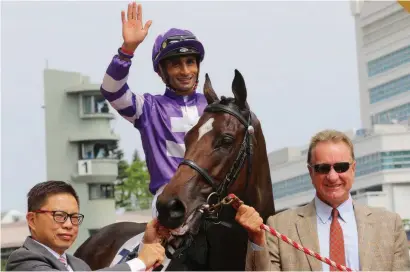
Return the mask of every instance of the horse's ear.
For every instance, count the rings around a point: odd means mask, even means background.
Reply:
[[[247,98],[247,92],[245,82],[243,77],[240,72],[236,69],[235,70],[235,76],[232,85],[232,89],[235,99],[236,104],[238,105],[240,109],[244,109],[248,108],[248,105],[246,100]]]
[[[206,73],[205,77],[204,90],[204,94],[208,103],[208,104],[212,104],[214,102],[219,101],[219,99],[215,92],[214,91],[209,77],[207,73]]]

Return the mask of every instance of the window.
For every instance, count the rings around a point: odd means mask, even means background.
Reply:
[[[373,186],[365,188],[365,190],[363,191],[368,192],[382,192],[383,190],[382,185],[375,185],[377,186]]]
[[[410,118],[410,103],[407,103],[394,108],[392,108],[386,111],[381,112],[377,114],[371,116],[373,126],[375,124],[387,124],[392,123],[393,120],[397,120],[399,122],[407,120]]]
[[[109,113],[109,109],[108,104],[104,97],[101,95],[84,95],[83,97],[82,95],[83,109],[83,113],[86,114],[105,113]]]
[[[371,77],[402,65],[407,63],[410,62],[410,46],[403,48],[376,59],[368,62],[368,76]]]
[[[396,151],[380,152],[358,158],[357,157],[356,177],[384,170],[402,168],[410,168],[410,151],[405,150],[401,151]]]
[[[113,199],[114,197],[114,185],[112,184],[90,184],[88,185],[89,189],[89,198],[90,200],[103,199]]]
[[[313,184],[312,186],[310,176],[309,174],[305,174],[303,175],[298,176],[285,180],[281,181],[277,183],[273,183],[273,194],[275,199],[284,197],[286,196],[308,191],[313,188]]]
[[[114,154],[113,151],[115,147],[114,143],[110,142],[87,142],[85,143],[81,143],[80,146],[80,159],[105,159],[114,158]]]
[[[369,91],[370,99],[370,103],[373,104],[380,101],[385,100],[391,97],[410,91],[410,75],[406,75],[406,76],[399,78],[381,85],[375,87],[370,89]]]

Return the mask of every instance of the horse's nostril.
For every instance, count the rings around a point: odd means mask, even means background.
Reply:
[[[172,229],[178,228],[179,227],[183,224],[185,215],[185,207],[182,202],[182,201],[177,198],[174,198],[170,200],[165,202],[158,199],[158,200],[156,204],[158,212],[158,219],[161,224],[165,227]]]
[[[168,206],[171,212],[171,217],[175,212],[175,215],[179,215],[180,212],[183,212],[184,214],[185,208],[183,204],[180,200],[176,198],[177,199],[172,199],[172,200],[168,202]]]

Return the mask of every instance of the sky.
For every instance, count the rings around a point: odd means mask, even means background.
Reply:
[[[164,85],[152,69],[151,50],[156,36],[172,27],[189,29],[203,42],[206,53],[200,72],[200,93],[203,85],[205,72],[209,74],[214,88],[218,95],[232,96],[231,87],[235,69],[239,70],[244,77],[248,91],[248,103],[261,122],[267,145],[267,152],[288,146],[306,145],[313,134],[322,129],[329,128],[344,130],[361,127],[354,22],[348,1],[266,1],[262,2],[226,1],[213,2],[207,1],[149,1],[143,3],[143,20],[152,19],[153,23],[145,40],[136,51],[129,77],[129,84],[133,92],[160,94],[164,93]],[[107,67],[122,42],[121,25],[121,10],[126,10],[128,2],[83,1],[71,2],[6,2],[2,1],[1,22],[1,211],[16,209],[24,212],[26,208],[26,194],[33,185],[46,180],[45,147],[45,130],[43,106],[43,72],[45,68],[79,72],[90,77],[94,83],[100,83]],[[117,115],[112,125],[115,131],[121,137],[120,146],[125,151],[126,159],[130,160],[135,149],[143,156],[140,134],[130,123]]]

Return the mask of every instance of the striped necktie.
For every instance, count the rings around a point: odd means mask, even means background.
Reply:
[[[59,259],[59,261],[63,263],[66,268],[67,268],[67,262],[65,258],[63,257],[65,256],[60,256]]]

